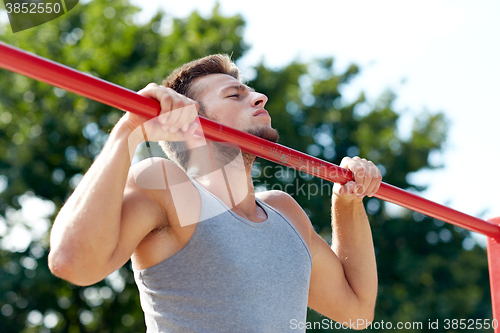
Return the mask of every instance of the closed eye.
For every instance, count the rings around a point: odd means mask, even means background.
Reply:
[[[240,94],[233,94],[228,96],[229,97],[234,97],[239,98],[240,96]]]

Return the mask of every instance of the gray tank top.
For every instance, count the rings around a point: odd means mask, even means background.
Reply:
[[[234,213],[218,198],[193,180],[201,198],[201,211],[200,220],[189,242],[176,254],[155,266],[139,271],[134,271],[134,277],[140,293],[140,298],[145,317],[148,333],[161,332],[215,332],[219,333],[252,332],[301,332],[290,323],[305,322],[312,260],[308,247],[295,227],[279,212],[258,198],[255,202],[267,213],[267,221],[254,223]]]

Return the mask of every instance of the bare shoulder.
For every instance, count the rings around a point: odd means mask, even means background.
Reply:
[[[149,224],[150,232],[138,245],[132,257],[134,267],[138,269],[144,269],[152,266],[173,255],[185,245],[194,232],[201,209],[201,203],[198,192],[184,171],[168,159],[156,157],[146,159],[135,164],[130,169],[125,192],[123,212],[136,216],[141,215],[140,222]]]
[[[186,173],[174,163],[167,159],[158,157],[154,157],[145,159],[135,164],[130,168],[124,194],[124,205],[134,209],[147,210],[149,216],[153,216],[157,224],[166,224],[168,220],[170,223],[175,222],[176,218],[169,213],[175,210],[172,194],[172,188],[179,184],[186,184],[186,186],[192,185]],[[184,192],[190,192],[189,190]]]
[[[136,190],[140,189],[147,190],[164,190],[169,188],[168,184],[173,181],[174,183],[187,181],[189,179],[185,172],[174,163],[167,159],[159,157],[151,157],[143,160],[133,165],[130,169],[127,184],[127,188],[131,190]]]
[[[143,224],[146,223],[151,229],[156,229],[158,225],[164,223],[164,219],[161,217],[163,212],[160,195],[158,190],[167,188],[163,180],[163,174],[162,167],[163,159],[159,158],[148,158],[137,163],[131,166],[129,170],[126,186],[124,191],[123,204],[123,209],[122,214],[130,215],[135,217],[139,215]],[[148,224],[148,220],[152,221]]]
[[[285,192],[276,190],[270,190],[256,193],[256,197],[263,201],[277,210],[289,220],[295,227],[297,229],[310,249],[312,231],[314,232],[312,225],[307,215],[302,208],[291,195]]]
[[[288,209],[293,210],[298,209],[303,210],[300,206],[291,195],[283,191],[275,190],[266,191],[258,192],[255,194],[258,198],[274,207],[274,205],[281,206]]]
[[[275,208],[275,206],[283,206],[283,208],[290,208],[288,209],[300,208],[300,207],[293,197],[287,193],[283,191],[275,190],[270,190],[268,191],[264,191],[255,193],[255,196],[267,203]]]

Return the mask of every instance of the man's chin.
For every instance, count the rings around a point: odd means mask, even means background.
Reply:
[[[251,128],[245,131],[248,133],[259,137],[266,140],[276,143],[279,139],[279,135],[277,130],[269,126],[260,126],[252,128]]]

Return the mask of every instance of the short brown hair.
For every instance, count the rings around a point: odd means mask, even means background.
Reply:
[[[240,81],[240,71],[228,55],[224,54],[214,54],[187,63],[176,69],[163,81],[163,85],[198,102],[200,106],[199,115],[203,116],[207,116],[203,105],[199,99],[200,92],[193,89],[192,84],[195,79],[201,77],[212,74],[226,74],[231,76]],[[185,171],[187,171],[190,155],[187,145],[184,141],[160,141],[159,144],[169,159],[173,160]]]

